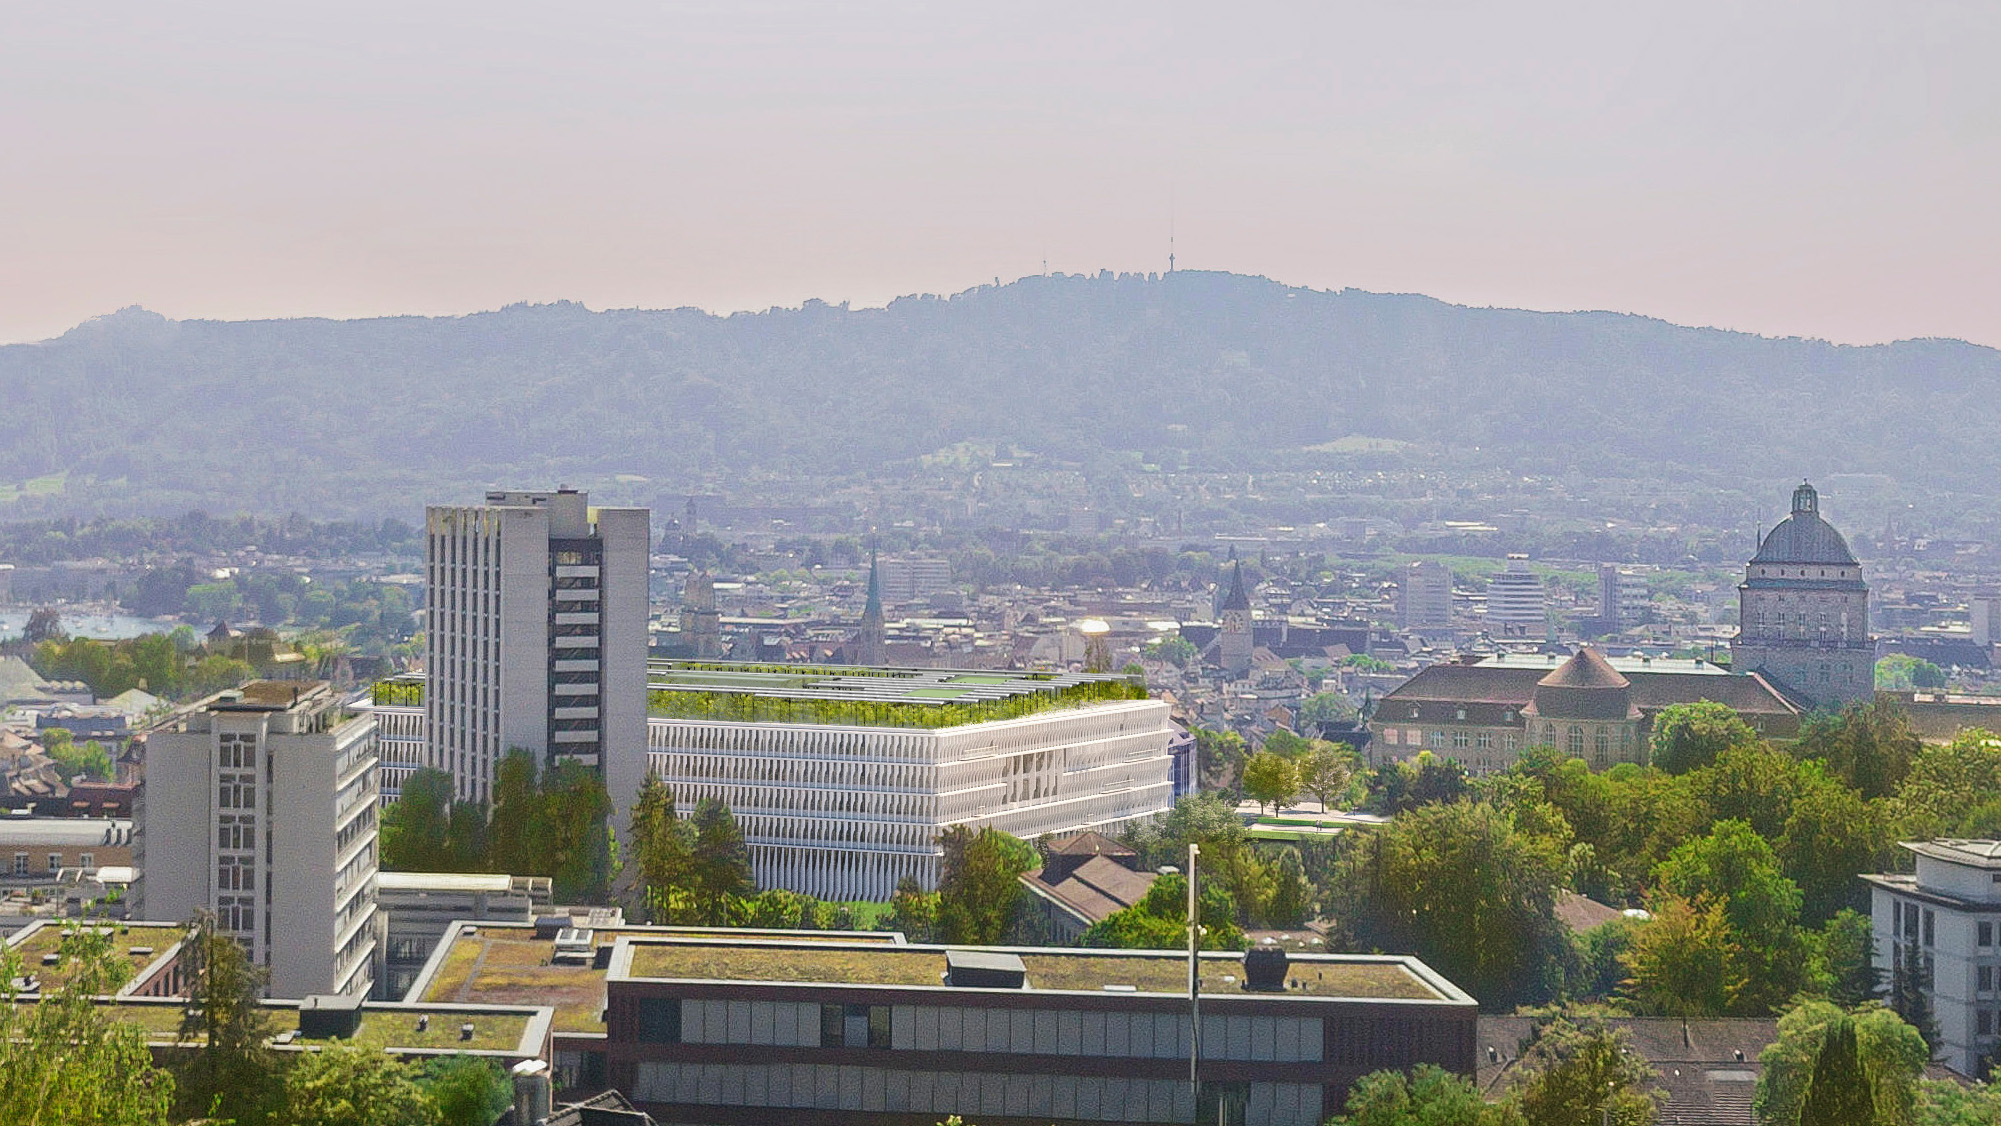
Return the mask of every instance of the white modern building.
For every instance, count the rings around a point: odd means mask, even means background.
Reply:
[[[654,663],[648,733],[650,767],[672,788],[684,816],[704,797],[730,806],[744,832],[758,883],[837,900],[888,900],[904,876],[935,888],[941,863],[940,832],[953,826],[994,827],[1023,838],[1088,829],[1111,829],[1165,812],[1172,804],[1169,707],[1119,677],[1088,674]]]
[[[1451,627],[1452,591],[1453,574],[1444,563],[1430,560],[1417,560],[1405,567],[1399,579],[1397,606],[1399,628],[1406,630],[1442,630]]]
[[[260,681],[218,695],[148,739],[146,780],[138,804],[134,864],[140,871],[132,917],[180,921],[203,909],[214,912],[219,930],[240,940],[256,962],[269,968],[271,996],[292,997],[331,993],[367,994],[374,979],[379,940],[376,902],[378,777],[374,716],[347,708],[324,682]]]
[[[1924,992],[1939,1032],[1938,1059],[1953,1070],[1971,1078],[1984,1078],[1996,1060],[1997,1044],[2001,1044],[2001,940],[2001,841],[1941,839],[1901,844],[1916,857],[1915,874],[1875,874],[1862,877],[1871,885],[1876,964],[1888,989],[1901,983]]]
[[[584,492],[565,488],[552,492],[490,492],[484,505],[427,508],[426,711],[430,744],[425,764],[451,774],[460,800],[489,801],[497,762],[511,747],[529,749],[547,765],[576,760],[601,769],[622,815],[645,770],[645,711],[650,521],[644,508],[591,508]]]
[[[385,948],[383,971],[376,988],[376,999],[401,1000],[454,922],[485,922],[532,923],[538,914],[546,913],[551,907],[551,880],[546,877],[516,877],[500,874],[380,872],[377,877],[379,911],[384,920]]]
[[[1528,568],[1526,554],[1509,554],[1507,568],[1490,576],[1486,599],[1486,619],[1488,632],[1495,637],[1544,639],[1548,634],[1544,587],[1541,579]]]
[[[365,707],[375,715],[380,766],[380,802],[386,806],[400,800],[403,781],[429,761],[428,727],[423,699],[424,678],[406,676],[380,682],[373,686]]]

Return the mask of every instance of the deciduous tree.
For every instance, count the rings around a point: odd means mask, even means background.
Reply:
[[[1360,1078],[1348,1095],[1344,1113],[1331,1119],[1328,1126],[1521,1126],[1519,1110],[1511,1103],[1488,1104],[1471,1081],[1431,1064],[1419,1064],[1407,1075],[1399,1070],[1376,1071]]]
[[[1733,747],[1752,745],[1758,741],[1757,733],[1732,709],[1720,703],[1701,701],[1667,706],[1653,719],[1651,740],[1651,761],[1654,766],[1670,774],[1680,774],[1712,764],[1720,753]]]
[[[1835,716],[1811,715],[1803,726],[1795,751],[1802,757],[1823,759],[1829,773],[1844,780],[1867,798],[1888,797],[1906,777],[1923,744],[1909,724],[1909,717],[1900,704],[1884,700],[1850,704]]]
[[[1172,874],[1159,877],[1138,903],[1117,912],[1088,928],[1080,940],[1084,946],[1105,948],[1186,950],[1188,939],[1186,923],[1188,886],[1185,874]],[[1245,935],[1236,922],[1237,909],[1224,886],[1204,883],[1198,896],[1197,917],[1204,930],[1201,948],[1212,950],[1241,950],[1245,945]]]
[[[1298,774],[1292,761],[1267,749],[1252,755],[1243,769],[1243,787],[1246,794],[1263,806],[1268,805],[1274,809],[1290,800],[1299,790]]]
[[[1850,1014],[1827,1001],[1805,1001],[1780,1017],[1777,1040],[1760,1054],[1761,1071],[1754,1103],[1759,1122],[1771,1126],[1808,1126],[1805,1115],[1822,1061],[1862,1081],[1866,1101],[1836,1090],[1822,1094],[1827,1106],[1843,1106],[1850,1115],[1865,1101],[1871,1116],[1846,1120],[1856,1126],[1910,1122],[1917,1103],[1918,1083],[1930,1054],[1921,1036],[1894,1013],[1878,1006],[1865,1006]],[[1831,1060],[1826,1053],[1829,1038],[1845,1026],[1853,1039],[1853,1053],[1838,1045]]]
[[[561,762],[550,768],[543,777],[541,816],[545,824],[549,871],[557,901],[569,903],[603,903],[607,895],[610,878],[609,830],[608,821],[612,808],[602,772],[579,762]]]
[[[1618,1126],[1648,1126],[1656,1120],[1659,1098],[1649,1087],[1658,1074],[1629,1046],[1624,1035],[1594,1020],[1557,1019],[1539,1027],[1517,1066],[1511,1093],[1527,1126],[1588,1126],[1593,1122]]]
[[[1346,795],[1354,779],[1355,757],[1345,746],[1316,740],[1316,745],[1298,762],[1299,788],[1319,801],[1324,811],[1333,811]]]
[[[166,1126],[174,1090],[173,1077],[153,1064],[145,1032],[135,1024],[119,1021],[93,998],[116,992],[132,973],[113,951],[111,938],[90,927],[65,935],[58,950],[62,980],[33,1003],[19,1002],[12,985],[25,971],[17,950],[0,949],[0,980],[7,992],[0,1000],[0,1122],[56,1126]]]
[[[1716,1017],[1732,1010],[1745,987],[1743,962],[1720,901],[1708,900],[1699,905],[1672,894],[1655,898],[1652,919],[1637,927],[1623,960],[1630,976],[1630,992],[1643,1012],[1687,1019]]]
[[[291,1062],[284,1075],[284,1126],[434,1126],[438,1121],[437,1106],[417,1083],[409,1066],[377,1050],[338,1044],[307,1052]]]
[[[414,771],[403,780],[398,801],[384,808],[380,818],[379,849],[381,867],[390,871],[421,872],[455,871],[448,866],[452,784],[450,776],[436,769],[425,767]]]
[[[538,765],[533,752],[517,747],[508,749],[497,765],[492,789],[493,803],[488,835],[488,864],[494,871],[517,875],[551,875]]]
[[[1772,847],[1743,821],[1720,821],[1708,835],[1690,840],[1672,852],[1656,871],[1658,892],[1701,906],[1712,903],[1721,905],[1738,958],[1741,987],[1733,1003],[1730,1015],[1764,1015],[1783,1005],[1808,984],[1808,949],[1799,925],[1800,894],[1797,885],[1785,877]]]
[[[1575,958],[1572,942],[1553,914],[1554,890],[1561,885],[1562,859],[1545,840],[1520,833],[1505,812],[1485,803],[1430,804],[1400,815],[1379,830],[1354,836],[1326,888],[1328,916],[1338,921],[1337,937],[1350,949],[1413,951],[1493,1009],[1505,1011],[1518,1004],[1543,1002],[1559,994]]]
[[[512,1085],[504,1071],[490,1059],[463,1055],[454,1055],[426,1062],[416,1079],[436,1111],[439,1126],[491,1126],[512,1101]]]

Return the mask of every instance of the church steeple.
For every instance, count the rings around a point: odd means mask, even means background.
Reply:
[[[863,619],[864,624],[872,621],[881,624],[883,617],[880,593],[879,560],[876,552],[872,551]]]
[[[1249,671],[1253,649],[1253,611],[1243,582],[1242,563],[1238,561],[1233,565],[1229,590],[1221,602],[1218,647],[1219,662],[1227,674],[1235,677],[1245,675]]]
[[[1233,566],[1230,586],[1220,605],[1221,611],[1238,610],[1249,611],[1250,603],[1243,584],[1242,566],[1240,561]]]
[[[855,638],[854,648],[856,664],[871,666],[881,665],[885,662],[886,632],[881,597],[878,553],[872,550],[865,606],[860,626]]]

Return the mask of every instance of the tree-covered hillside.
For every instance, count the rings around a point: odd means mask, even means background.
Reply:
[[[1,515],[45,515],[38,493],[72,513],[210,509],[371,517],[395,514],[493,482],[585,484],[633,474],[670,489],[707,480],[875,472],[968,441],[1078,462],[1255,470],[1377,457],[1458,466],[1724,482],[1839,473],[1883,473],[1910,487],[1967,493],[2001,492],[2001,353],[1956,341],[1922,340],[1866,348],[1683,327],[1635,316],[1470,309],[1416,296],[1314,291],[1223,273],[1183,272],[1154,280],[1140,275],[1051,276],[856,310],[826,305],[720,317],[693,310],[591,312],[578,305],[520,306],[465,317],[241,322],[169,321],[135,308],[96,320],[51,341],[0,348],[0,396],[11,424],[0,461]]]

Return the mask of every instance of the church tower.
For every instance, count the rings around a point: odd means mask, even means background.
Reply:
[[[1740,587],[1740,629],[1732,648],[1732,671],[1757,672],[1815,703],[1834,706],[1873,698],[1875,651],[1868,630],[1868,591],[1860,566],[1841,534],[1819,515],[1817,490],[1803,482],[1793,493],[1791,514],[1764,537]]]
[[[713,578],[706,569],[693,572],[685,582],[680,620],[683,644],[688,646],[694,658],[705,660],[722,657],[719,611],[716,602]]]
[[[1236,677],[1246,675],[1250,668],[1253,645],[1252,608],[1243,584],[1241,561],[1233,566],[1230,586],[1219,607],[1220,626],[1218,656],[1220,665],[1229,676]]]
[[[885,663],[886,633],[881,597],[878,560],[872,552],[865,607],[860,627],[855,637],[854,648],[856,665],[879,666]]]

